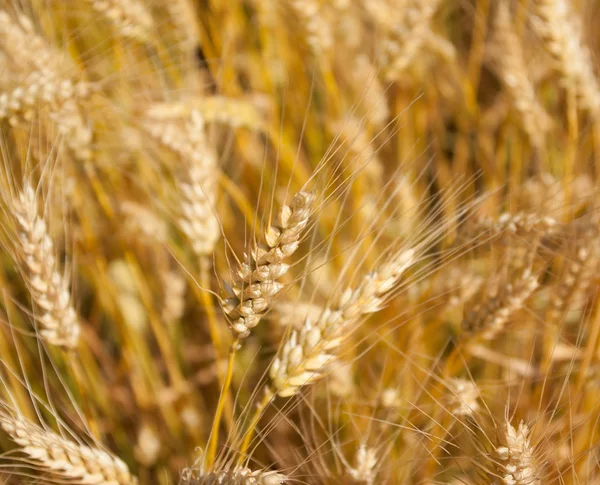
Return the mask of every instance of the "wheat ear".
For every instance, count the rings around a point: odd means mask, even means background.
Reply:
[[[508,421],[505,426],[504,439],[504,446],[497,447],[496,450],[500,462],[498,466],[502,479],[502,483],[506,485],[539,485],[540,483],[538,471],[536,470],[534,460],[534,447],[531,445],[529,435],[529,427],[521,422],[516,430]]]
[[[500,3],[495,21],[494,37],[498,48],[498,53],[497,57],[499,72],[503,82],[513,99],[515,107],[521,117],[523,127],[530,139],[533,146],[538,149],[542,149],[544,144],[544,136],[549,127],[550,121],[549,117],[537,99],[532,82],[529,78],[519,38],[513,29],[510,13],[506,3]]]
[[[274,471],[252,470],[246,467],[238,467],[231,470],[226,470],[209,472],[205,472],[201,469],[197,469],[193,468],[184,470],[182,474],[182,485],[279,485],[285,483],[287,479],[284,475]]]
[[[523,307],[526,300],[539,287],[538,277],[532,274],[528,268],[522,275],[520,279],[513,283],[507,283],[503,289],[496,287],[490,290],[487,295],[488,299],[473,312],[469,314],[462,322],[463,329],[477,335],[484,340],[490,340],[494,338],[501,332],[512,315]]]
[[[181,124],[175,120],[148,114],[143,122],[143,126],[147,133],[164,147],[178,155],[186,162],[187,172],[184,178],[178,179],[178,187],[181,194],[180,208],[181,214],[178,222],[181,229],[191,242],[194,253],[199,256],[205,256],[211,254],[217,241],[220,237],[220,226],[214,211],[216,199],[217,171],[217,156],[206,138],[205,121],[198,111],[192,110],[188,118]]]
[[[49,473],[87,485],[132,485],[137,483],[137,479],[131,475],[126,464],[118,458],[103,450],[84,445],[68,440],[49,430],[43,428],[31,422],[19,414],[2,411],[0,415],[0,425],[18,445],[22,447],[22,452],[29,456],[30,460],[40,465],[42,469]]]
[[[533,16],[532,21],[534,28],[543,41],[546,49],[553,58],[556,69],[561,75],[566,86],[576,95],[582,106],[586,109],[597,119],[600,115],[600,90],[595,75],[589,50],[583,43],[580,33],[581,29],[568,1],[564,0],[533,0],[532,7]]]
[[[335,358],[334,352],[353,329],[362,316],[376,312],[382,308],[386,294],[393,289],[405,271],[415,261],[415,251],[411,249],[402,252],[395,258],[385,263],[376,271],[365,276],[362,283],[355,289],[347,289],[342,295],[337,304],[323,311],[319,319],[313,323],[308,317],[300,330],[292,330],[290,335],[273,361],[270,368],[271,383],[275,393],[282,397],[294,396],[303,386],[313,383],[323,377],[326,365]]]
[[[265,313],[270,308],[273,298],[283,289],[283,284],[278,281],[289,269],[289,265],[283,262],[295,252],[299,246],[302,233],[307,226],[314,198],[313,194],[302,191],[296,194],[289,205],[283,205],[277,216],[276,223],[267,229],[264,236],[264,243],[258,245],[251,249],[245,256],[245,260],[236,271],[233,282],[233,297],[223,301],[223,307],[224,311],[231,321],[231,328],[239,338],[245,338],[249,336],[250,330],[257,325]]]
[[[87,0],[95,11],[104,16],[120,35],[124,37],[142,41],[146,41],[150,39],[153,22],[152,16],[143,3],[137,0]]]
[[[77,315],[72,305],[68,278],[60,273],[56,261],[53,242],[47,231],[47,225],[43,218],[39,216],[35,190],[27,183],[18,197],[13,199],[11,208],[16,221],[20,245],[19,250],[23,255],[23,260],[27,270],[25,278],[33,300],[37,306],[42,312],[39,321],[41,327],[40,334],[48,343],[70,349],[76,347],[80,332],[80,327]]]

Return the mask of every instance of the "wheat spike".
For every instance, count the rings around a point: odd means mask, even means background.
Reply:
[[[398,79],[407,68],[414,62],[415,58],[421,50],[429,37],[431,21],[439,5],[439,0],[412,0],[396,12],[394,18],[401,18],[400,24],[395,24],[389,32],[388,38],[382,44],[384,50],[382,63],[386,68],[386,78],[391,81]]]
[[[361,443],[354,457],[354,463],[352,467],[348,467],[348,475],[357,483],[369,485],[373,485],[376,475],[376,468],[378,461],[376,449],[369,448],[363,443]]]
[[[276,223],[267,229],[264,236],[264,243],[257,245],[245,254],[245,260],[237,270],[234,277],[233,286],[234,297],[228,299],[223,302],[224,310],[231,322],[231,329],[241,338],[248,337],[251,329],[257,325],[266,311],[270,308],[272,300],[283,288],[283,284],[278,281],[288,270],[289,266],[283,261],[294,253],[299,246],[302,233],[307,227],[314,197],[311,193],[302,191],[296,194],[289,205],[283,205],[277,216]]]
[[[323,15],[322,8],[318,0],[286,0],[293,11],[301,21],[306,34],[306,41],[316,57],[321,58],[331,50],[333,46],[333,34],[329,24],[325,19]]]
[[[182,474],[182,485],[280,485],[286,482],[287,478],[283,475],[275,471],[251,470],[246,467],[240,467],[229,470],[205,472],[201,469],[186,469]]]
[[[153,22],[152,16],[143,3],[137,0],[87,0],[95,11],[104,16],[120,35],[127,38],[143,41],[150,39]]]
[[[103,450],[76,443],[60,436],[31,422],[19,414],[5,412],[0,413],[0,425],[18,445],[22,447],[22,452],[29,456],[30,460],[41,466],[46,472],[87,485],[132,485],[137,483],[137,479],[131,475],[126,464],[118,458]]]
[[[59,272],[54,253],[54,245],[47,231],[46,221],[38,215],[38,207],[35,192],[31,186],[26,184],[23,191],[13,200],[12,209],[17,224],[20,246],[18,250],[22,252],[24,264],[27,268],[26,281],[33,300],[42,313],[38,320],[41,327],[40,334],[48,343],[70,349],[76,347],[80,332],[80,327],[77,315],[72,305],[68,279]]]
[[[531,274],[531,272],[528,268],[517,281],[513,283],[506,283],[504,288],[493,288],[488,295],[488,300],[478,307],[477,310],[469,314],[462,322],[463,329],[469,332],[478,333],[481,338],[485,340],[490,340],[494,338],[501,332],[512,315],[522,308],[527,298],[537,289],[539,285],[537,276]]]
[[[206,137],[204,120],[197,110],[193,110],[183,126],[173,120],[161,120],[156,115],[148,116],[142,123],[147,133],[165,147],[180,156],[186,163],[187,171],[186,180],[178,179],[178,187],[181,194],[181,200],[180,204],[181,216],[178,221],[181,231],[191,240],[193,252],[199,256],[205,256],[212,253],[214,247],[220,236],[220,227],[214,211],[216,199],[217,169],[217,158]]]
[[[93,134],[84,121],[77,102],[88,97],[94,88],[92,84],[77,79],[78,70],[70,59],[48,44],[46,40],[36,34],[32,23],[27,17],[20,15],[15,22],[6,12],[0,11],[0,37],[4,36],[1,47],[8,55],[12,69],[16,75],[18,83],[10,88],[6,83],[2,83],[3,92],[0,93],[0,119],[7,119],[13,126],[23,121],[30,122],[38,107],[49,110],[51,120],[55,122],[66,142],[80,160],[87,160],[91,157],[90,145]]]
[[[512,21],[508,7],[506,3],[501,3],[496,14],[494,35],[498,50],[497,58],[500,76],[503,82],[513,99],[515,107],[521,117],[523,127],[530,139],[533,146],[539,149],[543,149],[545,132],[549,129],[550,118],[537,99],[532,82],[529,78],[525,61],[522,50],[520,41],[512,26]]]
[[[410,249],[400,253],[397,257],[385,263],[376,271],[365,276],[363,283],[353,290],[348,288],[342,295],[337,304],[323,311],[319,319],[313,323],[308,317],[300,330],[293,330],[272,363],[269,371],[272,385],[276,393],[283,398],[295,395],[301,388],[322,378],[326,365],[335,358],[334,352],[343,341],[363,315],[376,312],[382,308],[386,294],[393,289],[407,268],[414,262],[415,251]]]
[[[565,86],[575,94],[582,106],[596,119],[600,114],[600,89],[594,73],[590,52],[584,44],[580,34],[581,30],[580,23],[571,9],[570,2],[563,0],[533,0],[532,7],[533,16],[532,21],[534,28],[543,41],[546,49],[553,58],[555,67],[562,77]]]
[[[540,485],[539,475],[534,462],[534,447],[531,445],[529,436],[530,428],[521,421],[516,430],[509,422],[506,422],[504,437],[504,445],[496,448],[497,455],[500,461],[498,465],[502,481],[506,485]]]

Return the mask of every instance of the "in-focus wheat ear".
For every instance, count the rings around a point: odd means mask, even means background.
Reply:
[[[72,483],[78,483],[88,485],[132,485],[137,484],[137,479],[131,475],[127,466],[124,462],[106,451],[77,443],[39,426],[29,421],[22,415],[2,409],[0,413],[0,425],[4,430],[29,458],[30,463],[39,466],[47,472],[65,479]]]
[[[534,448],[531,444],[529,435],[530,431],[529,427],[521,421],[516,430],[508,421],[506,424],[504,434],[504,445],[496,448],[498,459],[498,470],[504,485],[540,485],[539,473],[535,465]]]
[[[232,289],[234,296],[222,302],[224,311],[229,318],[233,332],[240,338],[246,338],[271,306],[273,298],[283,289],[284,285],[278,281],[289,270],[289,265],[282,261],[291,256],[299,247],[302,233],[308,225],[312,205],[315,199],[314,194],[302,191],[296,194],[289,205],[283,205],[278,214],[275,223],[266,230],[263,243],[257,245],[244,255],[245,260],[235,272]]]
[[[356,289],[347,288],[336,303],[323,311],[319,319],[313,323],[308,317],[300,330],[293,330],[272,363],[269,372],[274,393],[282,397],[294,396],[301,388],[322,378],[327,365],[336,358],[335,351],[344,340],[352,331],[362,316],[379,311],[383,307],[386,295],[394,288],[404,273],[414,262],[417,253],[412,248],[401,252],[394,258],[380,266],[377,271],[367,274],[360,285]]]
[[[60,272],[55,258],[53,241],[48,233],[45,220],[39,216],[35,190],[26,183],[23,190],[12,202],[11,207],[16,222],[19,242],[16,254],[21,254],[25,268],[24,273],[25,280],[33,301],[41,314],[38,319],[41,337],[50,344],[69,349],[76,347],[80,333],[80,326],[77,315],[72,305],[69,280],[66,275]]]

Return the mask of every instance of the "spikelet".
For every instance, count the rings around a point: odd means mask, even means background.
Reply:
[[[314,195],[307,192],[299,192],[294,197],[289,205],[284,205],[278,213],[276,223],[267,229],[264,236],[264,243],[252,248],[245,256],[245,260],[234,275],[233,286],[234,297],[222,301],[224,311],[230,320],[232,329],[239,338],[247,338],[250,334],[250,330],[258,324],[264,314],[270,308],[272,299],[283,289],[283,285],[278,281],[287,271],[289,266],[283,261],[294,253],[299,246],[302,233],[308,224],[312,204],[314,200]]]
[[[540,485],[539,474],[535,467],[534,458],[534,447],[531,445],[529,435],[530,431],[528,426],[521,421],[517,430],[508,421],[506,423],[503,446],[496,447],[496,451],[499,459],[498,466],[503,485]]]
[[[325,310],[316,322],[306,319],[301,330],[292,330],[277,356],[273,360],[269,372],[272,387],[280,397],[289,397],[295,395],[303,386],[308,385],[322,378],[326,367],[335,357],[335,351],[353,329],[362,316],[379,311],[383,305],[386,294],[392,290],[408,267],[414,262],[415,251],[411,249],[402,252],[396,257],[385,263],[376,271],[365,276],[362,283],[355,289],[347,289],[342,295],[336,305]]]
[[[279,485],[286,482],[286,477],[278,472],[258,470],[253,471],[245,467],[241,467],[228,470],[209,472],[205,472],[201,469],[194,468],[183,470],[181,478],[181,485]]]
[[[141,41],[147,41],[151,36],[151,32],[153,25],[153,19],[145,4],[138,0],[87,0],[93,9],[104,17],[114,28],[117,33],[123,37]]]
[[[49,343],[68,349],[76,347],[80,332],[80,327],[77,315],[72,305],[68,278],[60,273],[55,259],[53,242],[48,233],[46,223],[43,218],[39,216],[35,191],[30,185],[26,184],[23,191],[12,202],[12,210],[16,222],[20,246],[17,250],[23,253],[23,261],[26,267],[25,278],[33,300],[41,313],[39,320],[41,337]]]
[[[532,5],[532,23],[535,30],[542,40],[546,49],[553,58],[556,70],[560,73],[565,87],[570,90],[576,95],[581,107],[585,109],[596,119],[600,114],[600,89],[595,75],[589,50],[583,43],[579,22],[571,8],[570,3],[566,0],[533,0]]]
[[[507,4],[503,2],[499,5],[495,20],[494,36],[498,52],[496,56],[498,64],[498,71],[503,82],[514,101],[514,105],[520,116],[523,127],[530,139],[532,144],[536,149],[541,150],[544,144],[544,137],[549,127],[550,121],[549,117],[537,99],[532,82],[529,78],[525,61],[522,50],[520,41],[512,26],[512,21]]]
[[[132,485],[137,483],[137,479],[131,475],[126,464],[118,458],[103,450],[76,443],[60,436],[29,421],[19,413],[9,413],[5,411],[0,414],[0,425],[18,445],[22,447],[22,452],[29,456],[29,460],[42,468],[47,474],[58,475],[64,479],[87,485]]]

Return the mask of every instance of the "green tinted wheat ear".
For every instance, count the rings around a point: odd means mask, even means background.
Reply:
[[[54,253],[54,246],[51,238],[47,231],[46,221],[38,215],[38,206],[35,192],[31,186],[25,185],[24,190],[12,201],[11,208],[16,222],[19,241],[18,253],[22,254],[22,260],[25,266],[25,279],[33,301],[41,314],[38,318],[41,337],[49,343],[69,349],[76,346],[79,338],[80,328],[78,318],[72,304],[68,277],[60,273]]]
[[[323,377],[327,365],[336,358],[335,351],[354,328],[362,316],[379,311],[383,306],[386,295],[394,288],[405,271],[415,260],[415,251],[411,249],[400,252],[399,256],[384,264],[376,271],[365,276],[362,283],[355,289],[347,289],[336,304],[324,310],[318,319],[314,322],[307,318],[300,330],[292,330],[289,337],[272,363],[269,371],[273,390],[281,397],[293,396],[304,386],[315,382]]]
[[[534,0],[532,7],[533,16],[532,21],[534,28],[544,43],[546,49],[553,58],[556,70],[561,74],[565,86],[575,94],[580,103],[590,114],[596,118],[600,117],[600,89],[594,73],[593,65],[590,53],[587,47],[583,44],[579,22],[571,8],[570,2],[566,0]]]
[[[28,456],[28,462],[39,467],[40,471],[54,477],[59,476],[73,483],[79,483],[89,485],[132,485],[137,483],[137,479],[131,475],[126,464],[118,458],[103,450],[76,443],[31,422],[21,415],[3,411],[0,415],[0,425],[13,441],[22,447],[21,451]]]
[[[278,281],[288,270],[290,266],[283,261],[289,257],[298,249],[302,234],[308,224],[314,198],[313,194],[306,192],[299,192],[294,197],[289,205],[283,205],[278,214],[275,223],[266,230],[263,243],[257,245],[245,254],[245,260],[236,271],[233,282],[233,289],[234,297],[228,299],[223,302],[223,308],[230,320],[232,329],[240,339],[250,336],[250,330],[257,325],[265,313],[270,307],[273,299],[283,288],[283,284]]]

